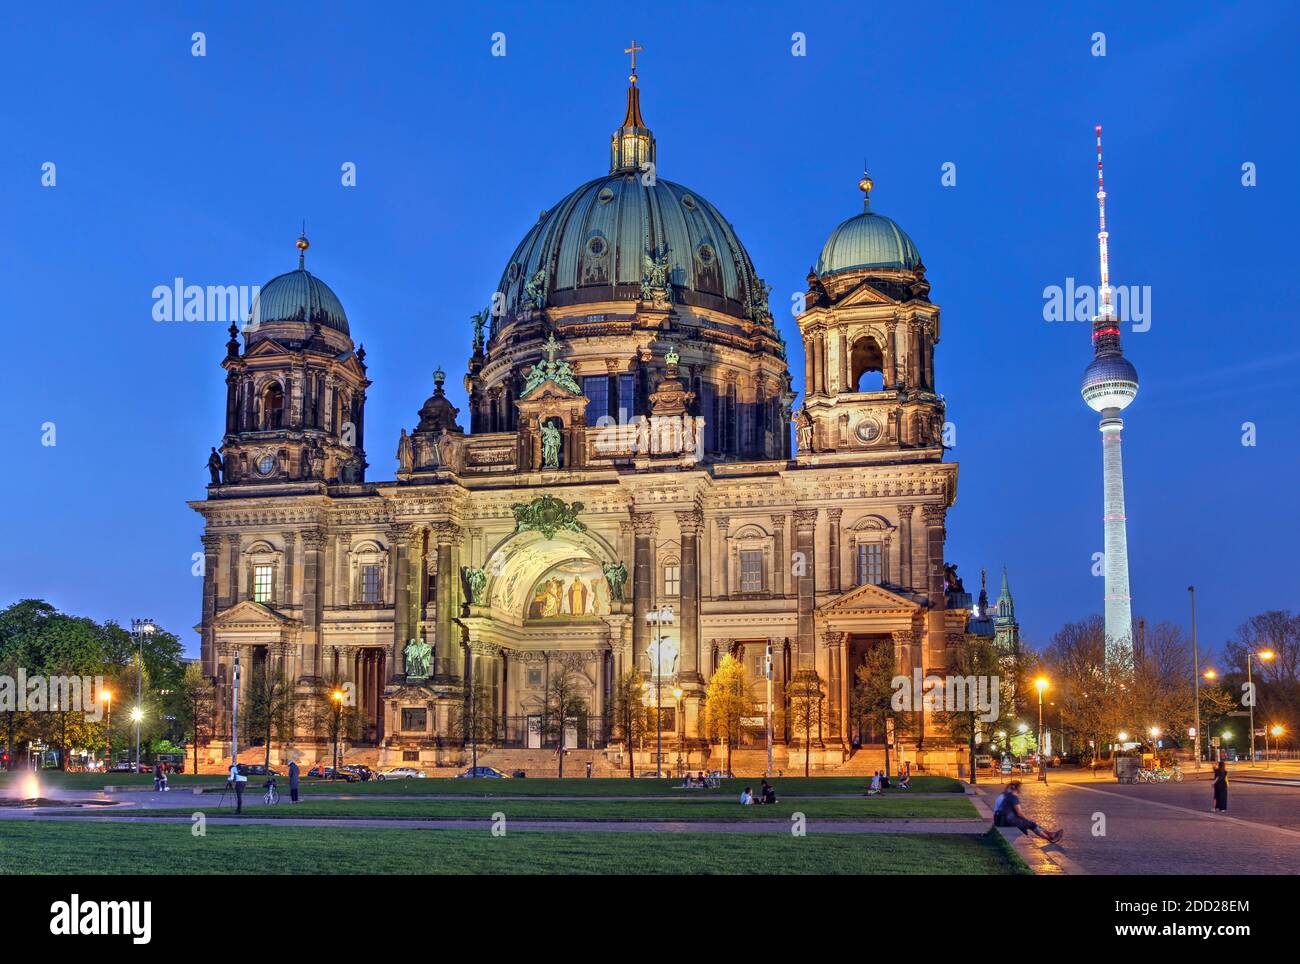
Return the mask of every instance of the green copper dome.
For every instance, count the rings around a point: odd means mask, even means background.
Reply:
[[[815,268],[816,274],[820,277],[856,270],[883,269],[913,270],[921,264],[920,254],[911,238],[895,221],[888,217],[870,210],[869,204],[864,204],[866,210],[842,223],[831,233],[823,248]],[[864,183],[870,184],[869,179],[864,179]]]
[[[261,287],[252,307],[250,320],[255,324],[269,324],[282,321],[303,322],[333,329],[345,335],[350,335],[348,320],[340,300],[328,285],[305,269],[303,256],[309,245],[305,237],[300,237],[297,243],[300,253],[298,269],[277,276]]]

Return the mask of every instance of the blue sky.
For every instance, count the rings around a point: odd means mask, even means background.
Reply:
[[[981,566],[1009,568],[1026,639],[1041,645],[1062,622],[1101,610],[1102,587],[1091,558],[1101,547],[1100,439],[1077,386],[1090,354],[1087,325],[1043,321],[1044,287],[1096,281],[1093,124],[1105,124],[1113,283],[1150,286],[1151,326],[1124,341],[1143,386],[1126,418],[1125,451],[1134,611],[1152,620],[1186,620],[1188,583],[1199,585],[1202,638],[1215,645],[1253,612],[1295,606],[1298,338],[1294,259],[1297,64],[1291,46],[1300,18],[1287,4],[1194,7],[1120,4],[756,5],[742,13],[706,3],[374,7],[319,4],[142,5],[125,17],[98,5],[6,9],[0,28],[0,271],[6,352],[0,420],[0,604],[31,595],[98,619],[153,615],[196,650],[201,586],[190,570],[201,527],[185,501],[204,496],[206,454],[223,430],[223,325],[153,322],[151,292],[160,283],[259,284],[294,265],[293,241],[304,217],[312,243],[308,265],[339,293],[371,369],[367,433],[373,479],[391,478],[393,442],[431,390],[431,370],[443,364],[460,405],[471,313],[485,304],[513,248],[540,211],[607,166],[607,136],[622,118],[628,40],[640,41],[644,114],[659,140],[659,173],[708,197],[732,222],[769,283],[799,389],[804,369],[789,303],[832,228],[861,208],[855,185],[865,155],[877,184],[872,205],[900,222],[920,247],[944,320],[937,364],[962,467],[947,549],[971,587]],[[341,186],[340,166],[357,164],[357,187]],[[191,56],[192,32],[206,33],[207,56]],[[57,186],[41,187],[43,163],[56,164]],[[490,55],[495,31],[506,34],[506,57]],[[956,164],[957,186],[940,185],[944,163]],[[1241,185],[1245,162],[1256,164],[1258,186]],[[794,32],[806,35],[806,57],[791,56]],[[43,423],[56,424],[57,445],[41,445]],[[1105,32],[1106,57],[1091,55],[1095,31]],[[1256,425],[1257,445],[1242,445],[1243,422]]]

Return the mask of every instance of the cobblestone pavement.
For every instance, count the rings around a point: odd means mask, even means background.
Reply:
[[[1095,874],[1300,874],[1300,786],[1288,778],[1264,778],[1241,770],[1231,773],[1228,815],[1213,815],[1209,781],[1189,780],[1183,784],[1121,785],[1111,782],[1060,781],[1043,785],[1025,780],[1021,788],[1022,805],[1031,818],[1047,828],[1065,827],[1066,837],[1060,845],[1043,847],[1045,854],[1062,853],[1077,871]],[[989,803],[999,791],[1000,786],[982,785],[978,791]],[[1101,826],[1097,815],[1104,817],[1105,835],[1094,835],[1094,826]]]

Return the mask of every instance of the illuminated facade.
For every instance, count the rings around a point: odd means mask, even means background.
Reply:
[[[956,493],[957,466],[942,459],[943,401],[936,391],[934,354],[941,323],[917,249],[900,227],[868,206],[834,230],[810,275],[800,324],[807,395],[796,412],[785,350],[768,308],[768,289],[729,222],[699,193],[657,176],[654,136],[643,118],[634,70],[623,121],[610,140],[610,173],[585,183],[543,213],[509,257],[493,304],[473,318],[465,420],[446,396],[441,370],[415,424],[400,431],[392,480],[367,479],[363,404],[370,382],[339,300],[303,266],[266,286],[243,345],[228,345],[226,432],[206,500],[191,503],[205,518],[202,656],[227,713],[234,655],[246,673],[284,672],[305,706],[339,685],[356,699],[352,752],[372,751],[382,764],[458,762],[467,692],[491,709],[488,743],[507,755],[564,744],[606,758],[626,750],[613,704],[630,670],[660,681],[665,738],[692,765],[705,766],[710,747],[700,723],[705,686],[723,655],[739,657],[752,684],[754,711],[742,724],[741,747],[762,746],[767,708],[764,654],[774,653],[774,729],[780,763],[842,764],[851,754],[850,694],[855,670],[872,647],[889,646],[901,671],[941,672],[969,614],[944,604],[945,517]],[[791,726],[789,687],[796,675],[821,687],[823,713],[811,741]],[[563,728],[553,721],[556,685],[568,681],[578,697]],[[320,746],[320,718],[299,712],[296,743]],[[930,720],[909,736],[912,747],[939,752],[943,741]]]

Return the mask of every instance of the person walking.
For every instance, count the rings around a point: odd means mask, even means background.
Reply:
[[[247,777],[239,771],[238,764],[233,761],[229,771],[229,781],[235,792],[236,800],[236,815],[242,814],[242,802],[245,785],[247,781]]]
[[[1033,834],[1051,843],[1058,843],[1063,838],[1063,829],[1052,831],[1045,830],[1028,818],[1021,807],[1018,794],[1022,783],[1016,779],[1007,784],[1006,789],[995,801],[993,820],[995,827],[1015,827],[1025,835]]]
[[[288,773],[289,787],[291,798],[291,803],[297,803],[299,791],[299,777],[300,775],[299,766],[296,760],[291,760],[288,767]]]
[[[1213,790],[1213,812],[1218,813],[1226,812],[1228,807],[1228,776],[1225,761],[1220,760],[1214,770],[1212,786]]]

